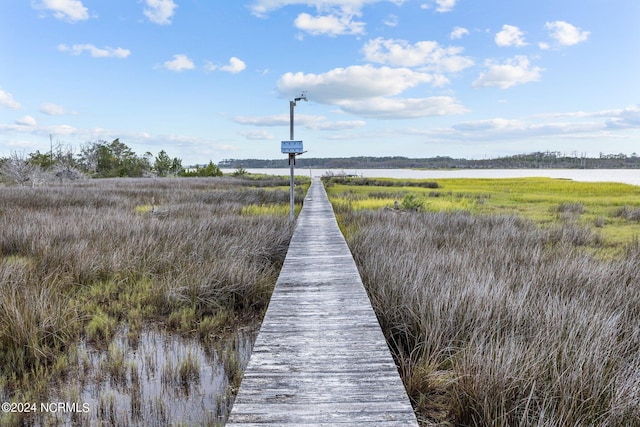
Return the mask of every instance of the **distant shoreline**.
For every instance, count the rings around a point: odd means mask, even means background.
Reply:
[[[557,152],[539,152],[489,159],[473,159],[455,158],[439,156],[430,158],[411,158],[398,156],[388,157],[313,158],[303,156],[297,157],[296,168],[355,169],[401,169],[434,170],[487,169],[634,169],[640,169],[640,157],[635,152],[630,155],[622,154],[602,154],[598,157],[588,157],[573,155],[567,155]],[[276,159],[224,159],[217,164],[221,168],[288,168],[288,160],[284,158]]]

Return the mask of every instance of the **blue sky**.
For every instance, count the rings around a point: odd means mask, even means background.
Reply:
[[[289,101],[305,90],[309,101],[296,104],[296,138],[303,140],[309,157],[385,156],[485,158],[548,150],[569,154],[640,153],[640,2],[633,0],[258,0],[244,1],[182,0],[7,0],[0,7],[0,157],[15,152],[48,151],[50,139],[77,149],[84,143],[118,138],[139,153],[164,151],[182,159],[184,165],[233,158],[280,158],[280,141],[289,139]]]

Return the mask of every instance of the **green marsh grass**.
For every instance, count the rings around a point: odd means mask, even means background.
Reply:
[[[328,193],[334,203],[348,202],[353,209],[363,209],[394,208],[395,201],[399,206],[405,197],[410,195],[421,201],[423,210],[435,212],[448,211],[464,211],[474,214],[518,215],[531,220],[542,226],[555,226],[562,220],[570,220],[580,227],[593,228],[596,224],[605,244],[610,244],[614,252],[628,241],[630,236],[638,235],[640,220],[640,187],[621,183],[596,183],[538,177],[530,178],[486,179],[441,179],[436,182],[426,181],[429,187],[420,187],[421,180],[397,180],[393,186],[386,183],[380,186],[350,184],[364,178],[349,178],[348,185],[333,177],[327,177],[325,181]],[[568,212],[567,207],[580,205],[580,212]]]
[[[425,207],[420,212],[397,209],[391,204],[378,209],[360,209],[339,194],[352,190],[358,194],[360,187],[328,186],[339,219],[422,426],[640,426],[640,245],[637,238],[639,224],[613,215],[622,206],[638,207],[640,188],[615,184],[586,184],[536,178],[521,180],[439,180],[441,196],[434,197],[414,187],[401,189],[424,199]],[[445,198],[451,203],[467,201],[468,207],[436,209],[428,202]],[[590,224],[592,214],[606,218],[605,231]],[[605,245],[608,256],[594,250]],[[385,192],[382,187],[364,191]]]
[[[0,396],[7,401],[24,399],[48,402],[46,393],[63,388],[66,375],[89,371],[85,356],[77,355],[84,342],[95,351],[111,354],[106,366],[107,378],[124,380],[127,370],[113,345],[114,338],[126,330],[129,343],[135,346],[148,325],[158,325],[165,332],[197,338],[205,346],[213,345],[238,328],[255,328],[261,318],[285,255],[293,228],[283,207],[288,207],[288,192],[281,189],[289,179],[250,176],[242,178],[139,179],[89,180],[40,188],[0,187]],[[100,402],[100,411],[108,420],[113,412],[111,398]],[[309,181],[298,180],[295,202],[300,203]],[[2,418],[0,424],[29,421]],[[245,212],[250,205],[261,207],[250,215]],[[188,366],[184,372],[190,378]]]

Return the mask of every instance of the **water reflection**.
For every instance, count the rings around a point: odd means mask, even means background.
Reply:
[[[53,421],[62,424],[119,426],[220,425],[226,420],[241,374],[249,359],[256,331],[244,330],[219,341],[215,345],[205,347],[195,338],[186,338],[154,329],[147,329],[134,339],[129,338],[126,330],[119,333],[107,349],[97,349],[83,342],[78,349],[78,372],[70,379],[59,400],[78,403],[79,407],[86,407],[90,410],[55,415]]]

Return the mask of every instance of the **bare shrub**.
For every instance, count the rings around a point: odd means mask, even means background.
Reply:
[[[629,206],[625,205],[620,208],[616,209],[613,214],[614,217],[618,217],[623,218],[630,221],[635,221],[640,222],[640,208],[636,208]]]
[[[35,165],[30,163],[26,155],[16,152],[12,152],[10,156],[1,164],[0,171],[1,176],[10,181],[22,185],[20,186],[29,185],[34,186],[39,185],[43,182],[45,173],[39,165]]]

